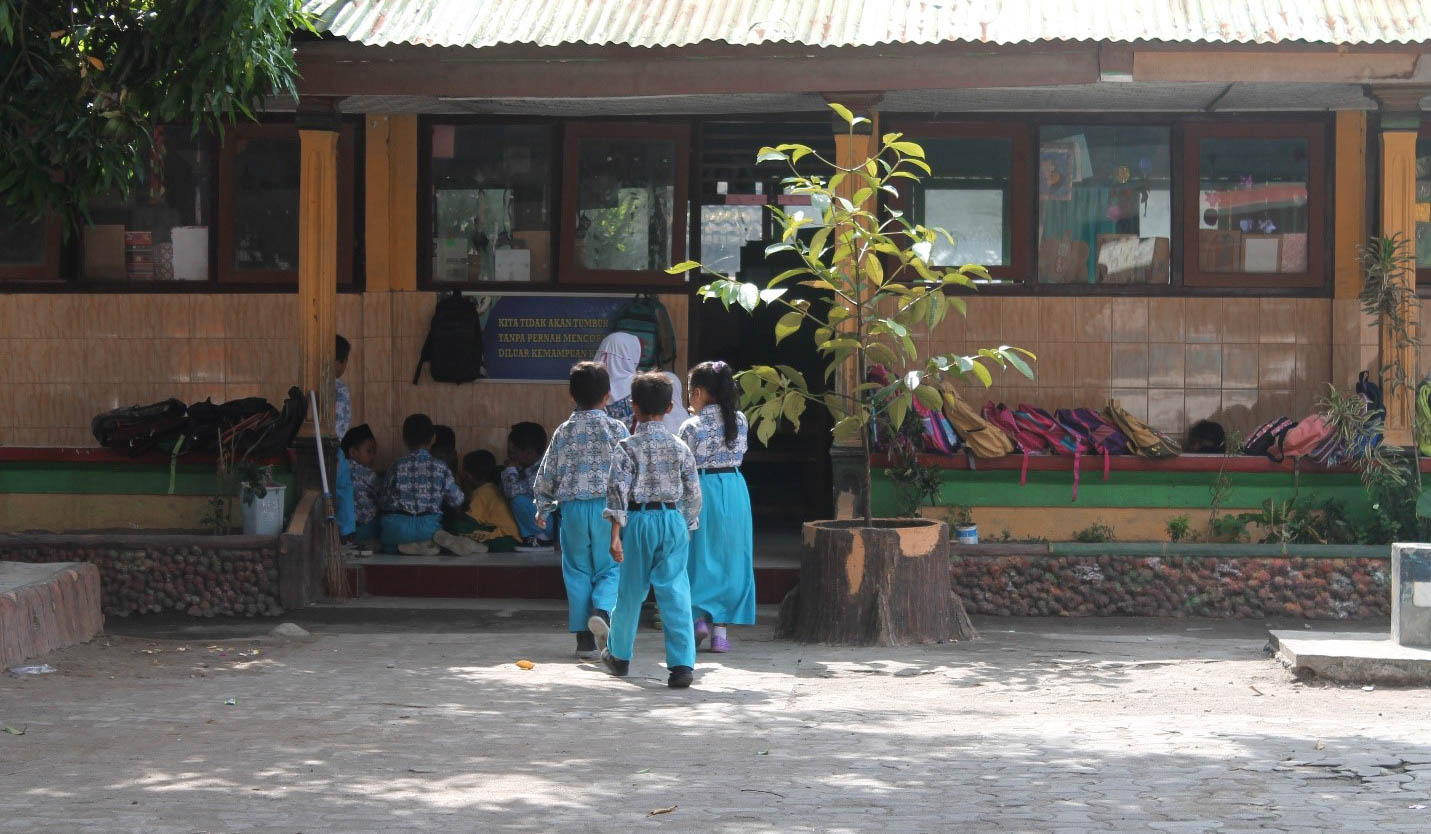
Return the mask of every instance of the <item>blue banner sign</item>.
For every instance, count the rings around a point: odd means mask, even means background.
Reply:
[[[572,364],[593,358],[602,339],[611,332],[613,320],[632,297],[617,295],[500,294],[468,293],[478,305],[483,327],[484,353],[488,379],[499,381],[567,381]]]

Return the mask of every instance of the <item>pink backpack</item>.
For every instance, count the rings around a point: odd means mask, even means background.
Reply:
[[[1315,414],[1300,422],[1286,432],[1281,445],[1284,455],[1288,457],[1309,458],[1328,465],[1335,465],[1336,431],[1321,415]]]
[[[1014,414],[1016,421],[1027,429],[1040,435],[1046,440],[1051,451],[1056,455],[1072,455],[1074,459],[1072,500],[1077,501],[1081,467],[1081,456],[1085,453],[1092,451],[1091,445],[1082,437],[1071,432],[1052,417],[1048,412],[1027,404],[1020,404]]]
[[[983,412],[984,420],[1002,430],[1014,443],[1023,456],[1020,484],[1025,485],[1027,481],[1028,458],[1030,454],[1045,452],[1048,446],[1047,440],[1040,434],[1029,430],[1018,422],[1013,411],[1001,403],[987,402],[984,407]]]

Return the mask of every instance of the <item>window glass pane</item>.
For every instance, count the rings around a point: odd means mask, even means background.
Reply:
[[[553,128],[545,125],[439,125],[433,125],[431,161],[433,236],[433,280],[440,282],[498,281],[550,281],[552,277],[552,236],[551,231]]]
[[[753,256],[763,261],[763,219],[766,209],[759,205],[702,205],[700,223],[701,257],[703,264],[716,271],[731,276],[737,276],[741,273],[742,250],[749,243],[759,248]]]
[[[208,280],[210,262],[209,229],[211,219],[212,151],[206,140],[193,138],[188,129],[159,127],[154,134],[154,150],[148,171],[134,184],[127,201],[113,196],[93,202],[90,213],[91,224],[83,230],[81,275],[89,280]]]
[[[1304,138],[1238,138],[1202,138],[1198,143],[1199,170],[1198,195],[1198,254],[1200,271],[1218,273],[1302,273],[1308,270],[1308,197],[1308,140]]]
[[[1041,127],[1036,177],[1038,189],[1038,280],[1051,283],[1168,284],[1170,279],[1171,202],[1170,197],[1170,128],[1158,127],[1098,126],[1069,125]]]
[[[1431,268],[1431,139],[1418,139],[1416,147],[1416,256],[1418,268]]]
[[[0,265],[15,266],[38,266],[43,264],[46,254],[46,228],[42,222],[17,222],[12,211],[0,204]]]
[[[589,270],[661,271],[671,264],[676,147],[672,141],[585,139],[579,143],[578,176],[578,219],[575,244],[578,262]]]
[[[930,258],[935,265],[952,266],[971,263],[992,266],[1008,265],[1011,259],[1010,209],[1015,198],[1011,191],[1012,142],[1003,138],[941,138],[921,142],[933,172],[914,192],[913,216],[918,223],[947,231],[953,237],[953,245],[942,235],[936,238]]]
[[[289,271],[298,269],[300,150],[298,137],[288,138],[236,138],[239,145],[234,154],[234,269],[246,271]]]

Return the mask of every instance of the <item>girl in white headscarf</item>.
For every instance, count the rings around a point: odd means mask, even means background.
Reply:
[[[610,402],[606,408],[607,415],[621,422],[629,428],[632,423],[633,413],[631,402],[631,383],[636,373],[641,354],[641,344],[639,338],[628,332],[615,332],[608,335],[599,346],[594,361],[606,367],[610,380]]]

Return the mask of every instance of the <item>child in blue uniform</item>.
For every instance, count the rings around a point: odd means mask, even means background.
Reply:
[[[618,567],[609,554],[611,524],[603,515],[613,454],[618,443],[630,435],[623,424],[607,416],[603,409],[610,391],[607,369],[594,362],[579,362],[570,371],[569,391],[576,407],[571,416],[555,430],[539,466],[534,485],[537,527],[546,528],[548,518],[559,509],[563,576],[569,607],[569,629],[577,636],[577,657],[588,660],[597,656],[595,641],[587,620],[594,615],[608,622],[617,597]]]
[[[431,419],[426,414],[412,414],[405,419],[402,429],[403,438],[409,452],[391,466],[383,482],[380,523],[383,552],[430,556],[440,554],[440,549],[433,541],[434,535],[440,530],[443,506],[460,506],[465,503],[465,496],[448,467],[429,453],[435,435]]]
[[[641,606],[651,588],[662,612],[669,688],[686,688],[692,684],[695,648],[687,574],[689,531],[697,526],[702,504],[694,457],[689,448],[672,434],[661,420],[672,408],[672,386],[660,373],[639,374],[632,383],[632,403],[637,426],[635,433],[618,444],[612,462],[604,516],[612,521],[610,548],[612,559],[621,565],[617,601],[609,624],[596,614],[588,622],[600,648],[603,663],[613,675],[626,676],[633,653]]]
[[[351,476],[355,531],[353,538],[355,542],[362,543],[378,540],[380,536],[377,507],[380,496],[380,486],[377,474],[372,468],[376,453],[376,438],[367,423],[352,428],[343,436],[341,446]]]
[[[697,463],[703,500],[699,525],[692,533],[688,568],[697,648],[709,636],[711,651],[725,653],[730,649],[726,625],[755,623],[755,586],[753,572],[753,534],[751,504],[747,486],[739,469],[747,448],[747,419],[738,407],[738,396],[731,369],[725,362],[706,362],[695,367],[688,378],[688,396],[693,416],[680,427],[679,438],[691,448]]]
[[[535,422],[520,422],[511,427],[508,438],[507,465],[501,476],[503,493],[509,501],[512,513],[518,524],[523,541],[516,549],[523,552],[542,552],[552,550],[552,540],[542,528],[537,525],[537,510],[534,489],[538,466],[548,445],[545,428]]]
[[[347,454],[341,453],[336,456],[332,486],[336,519],[345,548],[350,553],[355,551],[354,544],[359,540],[356,534],[354,482]],[[352,417],[351,396],[348,386],[342,379],[351,353],[351,343],[344,337],[338,334],[335,339],[334,369],[335,381],[335,400],[334,405],[335,433],[341,444],[349,431]]]

